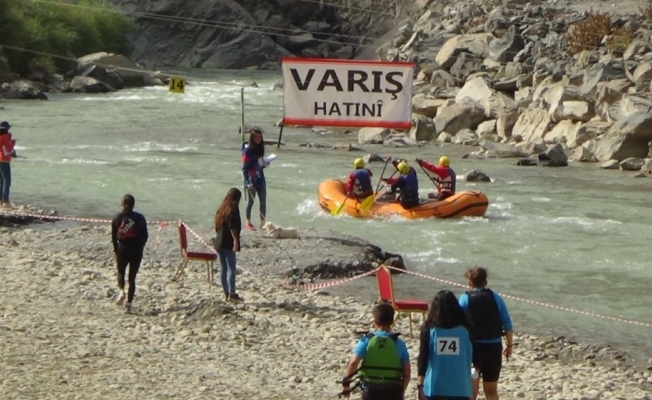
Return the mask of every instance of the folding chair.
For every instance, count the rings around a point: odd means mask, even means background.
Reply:
[[[176,271],[174,276],[171,280],[175,281],[180,277],[188,263],[191,261],[200,261],[206,263],[207,277],[209,285],[212,287],[214,275],[213,268],[214,263],[217,259],[217,254],[213,253],[195,252],[191,252],[187,251],[188,242],[187,239],[187,232],[185,224],[183,222],[179,222],[178,229],[181,252],[183,260],[180,266]]]
[[[376,273],[380,301],[389,303],[396,310],[395,321],[401,313],[407,313],[408,315],[410,330],[410,337],[412,337],[413,333],[411,314],[414,313],[418,313],[422,314],[424,322],[428,308],[428,303],[418,300],[403,300],[395,299],[391,274],[390,269],[385,266],[381,266]]]

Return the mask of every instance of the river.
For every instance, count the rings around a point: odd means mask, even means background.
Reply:
[[[361,153],[300,147],[298,143],[358,142],[355,134],[319,134],[307,129],[285,129],[283,139],[288,145],[267,150],[280,156],[266,172],[268,183],[268,218],[283,226],[306,227],[318,226],[360,236],[390,251],[404,255],[409,269],[464,284],[463,273],[469,266],[484,265],[490,272],[490,287],[501,293],[596,314],[652,323],[649,286],[652,279],[649,251],[652,234],[652,179],[634,179],[629,172],[599,170],[596,165],[572,164],[566,168],[516,167],[513,160],[465,160],[460,157],[474,148],[449,145],[396,150],[375,146],[365,146],[365,151],[436,161],[441,154],[448,154],[459,176],[476,167],[495,179],[493,183],[458,183],[458,190],[477,189],[486,192],[491,203],[486,218],[411,221],[398,219],[362,221],[346,217],[334,218],[318,209],[316,187],[321,180],[348,175],[354,157]],[[279,133],[272,125],[282,117],[282,93],[271,89],[280,76],[276,73],[248,71],[185,71],[190,80],[185,94],[172,94],[164,87],[125,90],[109,94],[51,94],[49,102],[6,102],[0,118],[10,120],[21,158],[13,162],[12,200],[19,204],[29,203],[58,210],[61,215],[109,217],[117,211],[123,193],[133,193],[138,207],[151,220],[185,220],[192,225],[210,226],[215,208],[229,187],[242,185],[239,158],[240,86],[256,81],[260,88],[245,87],[246,123],[263,127],[271,140]],[[516,330],[572,336],[589,342],[643,350],[651,355],[650,328],[507,299]],[[429,299],[442,285],[421,278],[399,277],[396,284],[397,296]],[[373,298],[376,286],[367,281],[363,296]],[[423,193],[430,186],[421,174]],[[372,167],[379,176],[382,163]]]

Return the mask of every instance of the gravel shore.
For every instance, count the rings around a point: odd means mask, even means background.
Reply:
[[[242,264],[247,273],[238,275],[238,291],[246,301],[237,305],[224,303],[219,287],[208,288],[201,265],[191,264],[181,281],[170,281],[179,260],[175,229],[165,228],[154,253],[157,229],[151,229],[151,241],[138,280],[134,314],[125,314],[114,304],[116,293],[115,274],[107,226],[60,223],[25,227],[1,227],[0,236],[4,250],[0,255],[3,284],[0,305],[0,367],[4,372],[0,380],[2,399],[103,399],[126,398],[155,399],[263,399],[336,398],[338,384],[358,335],[353,332],[369,329],[371,305],[352,297],[335,296],[327,291],[307,291],[290,288],[277,272],[263,267],[274,260],[254,265]],[[559,338],[542,338],[526,335],[517,335],[514,355],[505,366],[500,387],[501,399],[652,399],[652,371],[628,365],[627,357],[608,348],[594,349]],[[406,318],[399,319],[396,330],[404,333],[415,369],[418,339],[409,337]],[[406,398],[416,399],[416,385],[411,384]],[[254,235],[244,237],[245,245]]]

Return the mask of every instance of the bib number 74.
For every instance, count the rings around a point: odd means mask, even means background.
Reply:
[[[459,338],[455,337],[438,337],[436,343],[436,354],[441,355],[460,355],[459,342]]]

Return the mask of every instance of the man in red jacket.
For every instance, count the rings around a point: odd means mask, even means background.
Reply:
[[[9,197],[9,193],[11,182],[11,170],[10,165],[12,158],[15,154],[14,148],[16,141],[12,137],[11,133],[8,132],[11,126],[7,121],[2,121],[0,124],[0,182],[1,180],[0,189],[0,206],[5,207],[10,207]]]
[[[456,182],[456,175],[453,169],[450,168],[450,159],[446,156],[442,156],[439,160],[439,165],[436,166],[429,163],[418,158],[415,161],[426,170],[435,174],[434,180],[436,180],[438,193],[429,193],[428,198],[434,198],[441,201],[455,194]]]

